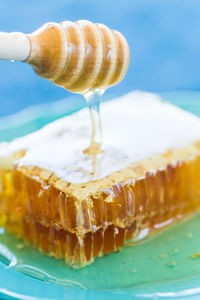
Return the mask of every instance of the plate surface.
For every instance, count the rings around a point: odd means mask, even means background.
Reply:
[[[200,215],[196,214],[188,220],[176,224],[170,227],[163,232],[159,232],[150,238],[142,241],[133,247],[126,247],[122,251],[97,259],[95,263],[81,270],[73,270],[62,262],[42,255],[37,250],[23,244],[23,242],[15,239],[12,235],[7,234],[0,227],[0,299],[7,299],[82,299],[118,299],[151,298],[156,297],[173,298],[178,297],[179,299],[187,296],[194,299],[200,299],[200,258],[196,254],[200,253]],[[0,119],[0,140],[10,140],[14,137],[22,135],[35,130],[47,123],[81,108],[81,104],[73,98],[48,105],[33,107],[18,114]],[[187,110],[200,116],[200,94],[195,92],[176,92],[162,94],[163,98]]]

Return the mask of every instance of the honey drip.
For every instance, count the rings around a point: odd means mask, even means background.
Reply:
[[[93,179],[99,175],[99,170],[97,162],[97,155],[103,152],[102,148],[101,150],[102,135],[101,118],[100,114],[101,96],[103,95],[104,91],[99,89],[93,90],[94,89],[89,89],[85,94],[84,92],[84,96],[88,104],[90,115],[92,130],[90,146],[83,151],[85,155],[90,155],[92,159],[92,168],[91,179]]]
[[[102,165],[102,160],[106,158],[110,160],[112,153],[104,152],[102,148],[102,134],[101,119],[100,108],[101,104],[101,100],[104,90],[102,89],[88,89],[83,95],[88,105],[90,115],[91,131],[91,135],[90,142],[89,146],[85,149],[83,151],[76,162],[67,168],[67,172],[72,175],[69,175],[69,181],[73,180],[73,177],[76,181],[76,177],[79,172],[81,177],[83,181],[90,181],[99,178],[100,176]]]
[[[120,159],[122,169],[127,163],[127,158],[126,154],[113,147],[107,148],[109,147],[102,146],[103,139],[102,130],[101,115],[100,111],[102,94],[103,95],[105,90],[101,89],[88,89],[83,95],[88,105],[90,116],[91,134],[90,143],[88,147],[78,154],[75,162],[70,164],[66,169],[67,181],[76,183],[80,182],[87,182],[95,180],[101,177],[104,169],[110,172],[113,164],[119,164]],[[81,144],[80,149],[81,151]]]
[[[89,89],[85,94],[84,92],[84,96],[88,104],[90,112],[90,116],[92,128],[91,142],[89,147],[83,151],[85,152],[83,153],[94,156],[102,152],[101,146],[102,138],[102,134],[101,119],[100,112],[101,96],[103,95],[104,91],[99,89],[93,90],[94,89]]]

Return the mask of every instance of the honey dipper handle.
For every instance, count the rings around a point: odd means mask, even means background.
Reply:
[[[29,56],[31,47],[29,38],[24,34],[20,32],[14,32],[10,33],[0,32],[0,60],[13,60],[26,61]]]

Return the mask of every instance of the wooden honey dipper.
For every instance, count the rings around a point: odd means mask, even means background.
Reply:
[[[27,63],[33,66],[35,72],[42,77],[50,80],[55,84],[63,87],[72,92],[79,93],[83,93],[89,89],[105,89],[120,82],[125,76],[129,63],[129,49],[128,44],[124,36],[117,31],[113,30],[102,24],[95,24],[89,21],[81,20],[76,22],[67,21],[59,23],[50,22],[45,24],[31,34],[15,33],[8,33],[0,32],[0,59],[19,60]]]

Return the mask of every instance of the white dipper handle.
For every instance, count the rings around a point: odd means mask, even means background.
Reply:
[[[28,59],[30,53],[31,47],[29,38],[24,34],[20,32],[14,32],[10,33],[0,32],[0,60],[15,60],[24,61]]]

